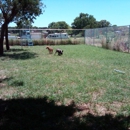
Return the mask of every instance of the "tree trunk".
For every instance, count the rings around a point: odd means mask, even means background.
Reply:
[[[4,49],[3,46],[4,38],[5,26],[5,24],[3,24],[1,28],[1,32],[0,41],[0,55],[1,57],[4,53]]]
[[[6,44],[6,50],[9,50],[10,49],[9,45],[8,36],[8,25],[4,25],[6,26],[5,31]]]

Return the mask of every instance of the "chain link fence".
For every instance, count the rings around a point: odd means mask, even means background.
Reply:
[[[115,26],[111,27],[100,28],[92,29],[86,29],[85,32],[85,43],[91,45],[100,46],[104,48],[120,51],[124,51],[124,52],[128,51],[129,53],[130,45],[130,26]]]
[[[85,44],[97,46],[102,47],[108,49],[126,52],[129,52],[130,48],[130,25],[128,26],[117,26],[101,28],[91,29],[74,29],[76,30],[70,29],[32,29],[28,28],[20,29],[8,29],[8,34],[9,44],[12,45],[68,45],[73,44],[71,45],[82,44],[86,43]]]

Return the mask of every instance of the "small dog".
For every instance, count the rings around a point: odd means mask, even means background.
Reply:
[[[48,46],[45,48],[48,49],[49,53],[49,54],[53,54],[53,48],[52,48]]]
[[[56,49],[55,54],[58,53],[59,56],[63,55],[63,50],[59,49]]]

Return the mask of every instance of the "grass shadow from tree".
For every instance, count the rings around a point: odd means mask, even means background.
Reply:
[[[92,130],[128,130],[130,125],[130,116],[127,117],[123,116],[119,116],[113,117],[112,115],[96,116],[92,114],[88,114],[84,116],[80,117],[76,117],[75,118],[74,113],[79,110],[76,107],[75,103],[65,106],[67,105],[59,105],[54,102],[56,101],[51,100],[50,101],[48,97],[39,98],[24,98],[5,100],[0,99],[0,126],[1,130],[6,130],[4,129],[12,130],[16,129],[23,130],[27,129],[30,130],[77,130],[83,130],[87,129]]]
[[[20,60],[25,60],[35,58],[37,57],[37,53],[27,51],[17,50],[13,50],[13,53],[9,53],[9,52],[4,54],[1,59],[1,60],[5,60],[9,58],[9,59]]]

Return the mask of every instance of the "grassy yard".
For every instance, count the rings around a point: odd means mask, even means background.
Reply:
[[[118,52],[104,49],[97,47],[85,45],[61,45],[57,46],[51,46],[55,49],[60,48],[64,50],[64,54],[60,56],[48,54],[48,51],[46,50],[46,46],[38,46],[26,47],[12,46],[10,52],[5,52],[4,56],[0,58],[0,94],[1,112],[2,117],[0,125],[4,129],[12,127],[12,129],[38,129],[43,128],[48,130],[61,128],[66,130],[81,129],[89,128],[90,129],[102,129],[115,130],[115,128],[126,129],[130,128],[130,117],[129,119],[130,111],[130,55],[127,53]],[[121,71],[115,71],[115,69],[119,70]]]

